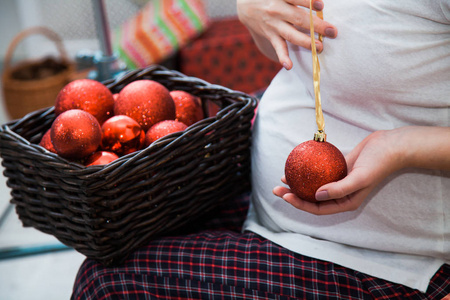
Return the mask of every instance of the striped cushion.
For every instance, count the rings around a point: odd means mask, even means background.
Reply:
[[[160,62],[169,56],[205,30],[209,23],[209,19],[206,12],[205,6],[202,0],[151,0],[134,16],[121,25],[115,32],[113,39],[113,47],[120,59],[124,61],[128,68],[132,69],[145,67],[151,64]]]

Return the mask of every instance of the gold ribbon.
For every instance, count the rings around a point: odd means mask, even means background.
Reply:
[[[313,21],[312,4],[313,0],[310,0],[310,27],[311,43],[313,66],[313,77],[315,100],[315,105],[316,121],[318,128],[319,132],[323,132],[325,127],[323,114],[321,105],[320,88],[320,66],[315,41],[314,25]],[[323,19],[323,13],[324,12],[320,11],[316,13],[319,18]],[[319,41],[323,42],[323,36],[319,33]]]

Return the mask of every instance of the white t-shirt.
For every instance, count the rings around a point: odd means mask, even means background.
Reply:
[[[271,193],[274,186],[280,185],[287,156],[295,146],[312,138],[317,129],[315,118],[311,52],[289,44],[294,67],[291,71],[281,70],[274,79],[261,100],[255,122],[252,152],[252,201],[244,230],[253,231],[294,252],[329,261],[381,278],[425,291],[431,278],[443,263],[450,263],[450,172],[420,169],[405,169],[391,175],[372,192],[360,208],[355,211],[326,216],[317,216],[298,210]],[[435,126],[450,126],[450,0],[428,0],[418,1],[396,0],[334,0],[325,2],[324,18],[338,28],[338,38],[324,40],[324,51],[319,55],[321,67],[321,94],[327,140],[346,154],[368,135],[377,130],[387,130],[408,125]]]

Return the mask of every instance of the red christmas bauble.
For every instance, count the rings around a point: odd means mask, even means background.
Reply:
[[[86,158],[85,162],[85,166],[100,165],[105,165],[119,158],[115,153],[107,151],[97,151],[92,154]]]
[[[106,86],[97,81],[89,79],[78,79],[67,84],[57,95],[55,105],[55,115],[58,116],[63,112],[72,109],[81,109],[93,115],[98,121],[101,124],[107,119],[113,115],[114,105],[114,99],[112,94]]]
[[[136,120],[144,131],[146,131],[153,125],[164,120],[174,120],[176,115],[174,102],[170,94],[168,89],[158,82],[151,80],[137,80],[126,85],[119,93],[117,100],[115,101],[114,110],[115,115],[126,115]]]
[[[170,91],[170,95],[171,95],[175,104],[176,114],[176,120],[185,124],[189,126],[203,119],[203,112],[200,98],[189,93],[185,91],[178,90]]]
[[[286,160],[285,169],[286,180],[292,192],[300,198],[307,201],[316,202],[315,194],[319,187],[325,184],[343,179],[347,174],[347,167],[345,159],[340,150],[330,143],[311,140],[300,144],[293,149]]]
[[[119,155],[125,155],[140,150],[144,146],[145,138],[145,133],[137,122],[133,119],[124,115],[116,115],[105,121],[102,126],[102,139],[101,146],[103,150],[111,151]]]
[[[159,122],[158,123],[154,125],[146,132],[145,141],[145,146],[149,146],[152,143],[158,139],[171,133],[182,131],[186,129],[187,125],[178,121],[174,120],[167,120]]]
[[[88,112],[78,109],[72,109],[61,113],[53,122],[51,129],[51,141],[58,155],[65,158],[72,159],[78,159],[86,157],[96,151],[100,144],[101,140],[101,128],[96,118]]]
[[[50,132],[51,134],[51,129],[48,129],[42,137],[40,143],[38,144],[47,150],[54,153],[57,153],[51,141],[51,137]]]

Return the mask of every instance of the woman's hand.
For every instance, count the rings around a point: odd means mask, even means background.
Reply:
[[[237,10],[240,21],[248,28],[251,33],[256,44],[263,53],[270,58],[281,63],[287,69],[292,69],[292,62],[289,57],[288,49],[286,41],[311,50],[311,37],[309,36],[310,20],[309,11],[303,8],[309,8],[310,4],[310,0],[237,0]],[[334,38],[337,36],[337,29],[332,25],[314,15],[314,31],[321,34],[325,37]],[[317,11],[321,11],[324,5],[321,0],[313,0],[313,9]],[[316,47],[320,53],[323,49],[323,44],[317,40]]]
[[[346,157],[347,165],[349,172],[345,178],[339,181],[327,184],[319,188],[316,194],[317,203],[308,202],[298,198],[288,188],[279,186],[274,188],[273,193],[299,209],[317,215],[324,215],[356,210],[375,187],[390,174],[405,167],[413,167],[448,170],[450,169],[450,128],[442,127],[430,127],[412,126],[391,130],[374,132],[367,137],[350,153]],[[282,181],[286,183],[284,176]]]

